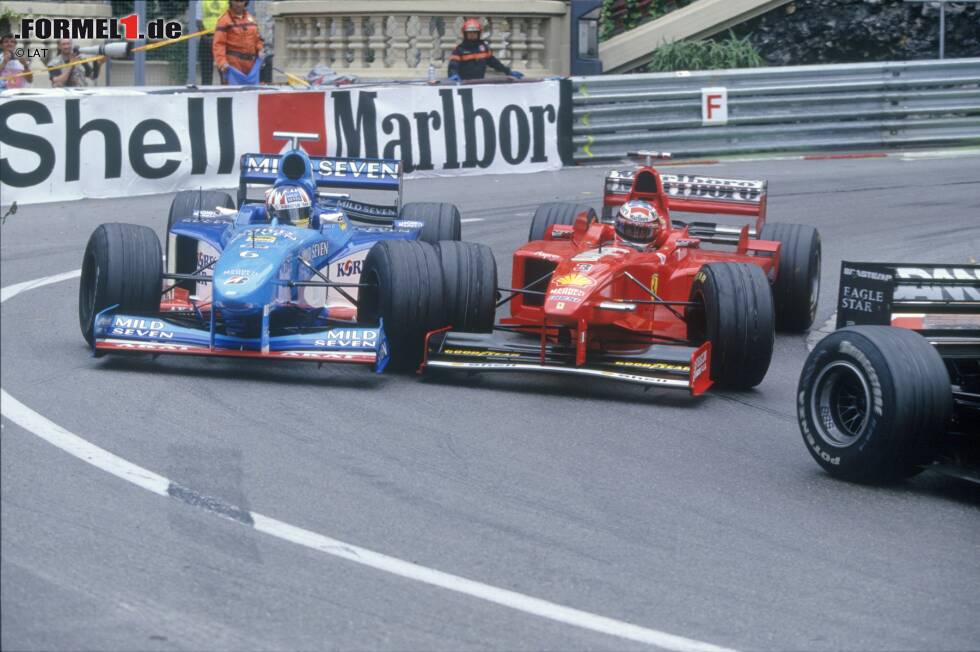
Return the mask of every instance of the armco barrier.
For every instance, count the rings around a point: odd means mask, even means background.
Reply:
[[[948,145],[980,142],[980,58],[928,61],[601,76],[573,78],[573,155],[576,162],[621,158],[629,149],[646,148],[690,156],[766,151],[861,147],[874,148],[896,145]],[[705,125],[702,120],[702,88],[726,88],[728,119],[724,125]]]

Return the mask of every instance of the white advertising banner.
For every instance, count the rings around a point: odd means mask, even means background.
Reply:
[[[320,91],[265,90],[210,93],[115,93],[110,90],[93,94],[7,94],[0,97],[0,203],[35,203],[97,197],[121,197],[170,192],[188,188],[236,187],[242,153],[278,153],[286,144],[272,135],[280,130],[317,133],[321,140],[302,144],[311,155],[400,158],[407,176],[442,176],[551,170],[560,168],[560,81],[530,83],[445,86],[407,85],[338,88]]]

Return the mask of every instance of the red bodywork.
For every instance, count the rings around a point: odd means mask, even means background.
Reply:
[[[579,213],[573,226],[553,225],[543,240],[530,242],[516,250],[513,259],[511,315],[500,323],[540,340],[540,368],[549,365],[549,351],[560,345],[568,352],[574,346],[574,366],[581,368],[600,357],[625,370],[683,369],[690,374],[687,386],[693,394],[703,393],[710,385],[710,343],[691,342],[684,316],[696,273],[708,262],[742,262],[758,265],[772,282],[778,267],[780,243],[753,238],[765,222],[765,189],[751,202],[704,196],[697,183],[685,180],[666,189],[660,175],[651,166],[636,169],[627,192],[606,191],[603,206],[614,209],[631,198],[649,201],[671,224],[671,211],[728,214],[755,218],[754,224],[724,231],[725,237],[700,237],[691,233],[697,229],[702,234],[716,225],[674,223],[661,247],[638,249],[618,238],[613,224],[590,220],[591,211]],[[659,363],[649,358],[630,361],[630,356],[646,349],[688,347],[691,359],[682,365],[679,361]],[[488,346],[486,351],[447,349],[449,353],[487,357],[469,367],[493,367],[492,361],[505,357]],[[509,365],[523,369],[531,365]]]

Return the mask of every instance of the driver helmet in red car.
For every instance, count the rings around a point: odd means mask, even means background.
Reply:
[[[642,200],[630,200],[621,206],[615,221],[615,230],[619,237],[626,241],[637,245],[648,246],[657,242],[661,234],[665,229],[664,220],[650,203]]]

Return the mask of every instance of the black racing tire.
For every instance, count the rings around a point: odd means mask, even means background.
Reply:
[[[770,365],[774,343],[774,312],[771,291],[765,274],[760,267],[749,263],[713,263],[702,266],[695,276],[689,299],[694,305],[687,307],[688,338],[696,342],[711,341],[711,378],[718,386],[732,389],[748,389],[760,384]]]
[[[139,313],[155,313],[159,311],[162,287],[162,251],[158,235],[149,227],[119,223],[109,223],[98,226],[90,237],[84,253],[79,291],[79,320],[82,333],[89,345],[93,345],[93,327],[96,316],[106,308],[118,304],[120,312]]]
[[[916,332],[888,326],[856,326],[841,329],[822,339],[808,356],[800,376],[797,397],[798,420],[805,445],[818,464],[834,477],[862,483],[890,483],[914,475],[935,459],[939,441],[947,429],[953,408],[953,398],[949,374],[937,350]]]
[[[424,224],[418,239],[431,244],[435,244],[440,241],[459,241],[461,237],[461,219],[459,210],[454,204],[448,203],[424,202],[414,202],[403,204],[399,212],[399,219],[418,221]]]
[[[536,210],[531,222],[528,238],[529,242],[544,240],[553,225],[573,225],[577,216],[582,212],[587,212],[590,225],[598,219],[595,210],[586,205],[566,202],[551,202],[540,205]]]
[[[553,226],[558,225],[571,226],[575,224],[575,218],[583,211],[588,213],[589,225],[598,220],[594,209],[584,204],[574,204],[570,202],[555,201],[542,204],[534,211],[534,215],[531,219],[531,226],[527,234],[527,241],[544,240]]]
[[[795,224],[766,223],[759,237],[764,240],[773,240],[781,243],[779,263],[772,289],[776,313],[776,326],[779,330],[789,332],[804,332],[811,326],[815,318],[820,287],[821,257],[821,241],[819,233],[814,226]]]
[[[177,236],[175,249],[171,252],[170,232],[175,222],[182,219],[192,217],[195,210],[209,210],[219,206],[226,208],[235,209],[235,203],[230,194],[224,191],[212,190],[203,191],[195,190],[184,190],[178,192],[173,198],[168,216],[167,235],[167,251],[168,261],[172,255],[175,261],[174,272],[182,274],[191,274],[197,270],[197,240],[184,236]],[[196,284],[192,281],[182,281],[176,285],[193,292]]]
[[[491,332],[494,324],[497,287],[496,263],[491,249],[485,245],[466,242],[443,241],[437,244],[444,276],[444,281],[447,325],[452,326],[454,330],[470,332]]]
[[[434,246],[426,242],[405,240],[384,240],[376,243],[369,252],[363,264],[360,282],[369,286],[360,288],[358,299],[358,322],[376,325],[383,319],[385,333],[390,344],[391,356],[388,367],[395,371],[415,371],[421,362],[426,333],[446,325],[445,297],[442,266],[439,253]]]

